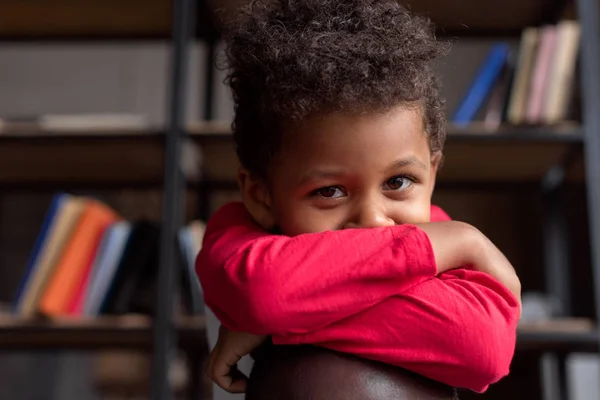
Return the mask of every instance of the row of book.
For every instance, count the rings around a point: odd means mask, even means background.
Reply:
[[[518,54],[512,54],[510,47],[507,43],[498,43],[493,46],[453,117],[452,122],[459,126],[471,123],[483,112],[483,119],[488,128],[497,128],[502,122],[518,125],[550,125],[577,118],[575,103],[577,65],[580,43],[580,26],[577,21],[565,20],[555,25],[526,28],[522,34]]]
[[[115,210],[97,199],[60,193],[55,195],[47,212],[17,291],[13,307],[15,314],[27,318],[43,315],[49,317],[92,317],[104,314],[154,314],[156,302],[159,261],[160,224],[148,220],[130,221],[124,220]],[[203,311],[201,288],[194,270],[194,260],[200,248],[205,225],[199,221],[194,221],[179,230],[178,264],[173,268],[179,268],[181,280],[180,305],[182,312],[200,315]]]

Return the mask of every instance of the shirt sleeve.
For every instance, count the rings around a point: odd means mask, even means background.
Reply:
[[[451,221],[451,217],[443,210],[439,207],[438,206],[432,205],[430,209],[430,218],[431,222]]]
[[[412,225],[372,229],[354,229],[307,234],[291,237],[266,233],[254,223],[242,204],[233,203],[216,212],[207,225],[202,248],[196,262],[196,270],[202,285],[206,304],[228,329],[258,334],[274,334],[278,335],[301,334],[316,330],[362,311],[435,275],[437,271],[432,246],[425,232]]]
[[[488,275],[476,271],[457,269],[425,281],[364,311],[316,331],[301,335],[275,336],[272,341],[277,344],[313,344],[402,367],[454,387],[466,388],[478,392],[484,392],[489,386],[508,374],[515,347],[519,308],[517,299],[505,287]]]

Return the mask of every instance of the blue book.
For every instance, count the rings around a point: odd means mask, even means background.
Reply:
[[[131,232],[131,223],[124,221],[120,221],[112,225],[106,230],[93,265],[90,277],[90,282],[84,306],[83,314],[87,316],[96,316],[100,314],[101,307],[109,291],[111,285],[115,277],[129,237]]]
[[[39,256],[56,215],[67,197],[67,195],[63,193],[59,193],[53,197],[49,208],[46,214],[27,263],[25,271],[21,278],[18,286],[13,304],[13,312],[18,313],[19,305],[24,294],[29,280],[38,262]]]
[[[509,46],[504,43],[500,43],[493,46],[481,67],[477,75],[454,116],[452,122],[458,125],[466,125],[471,123],[487,97],[491,92],[495,83],[500,76],[509,56]]]

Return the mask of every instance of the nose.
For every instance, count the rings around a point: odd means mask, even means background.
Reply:
[[[391,226],[395,225],[395,221],[390,217],[383,206],[377,204],[367,203],[361,205],[356,211],[346,227],[349,228],[374,228]]]

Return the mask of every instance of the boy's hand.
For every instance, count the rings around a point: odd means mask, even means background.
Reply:
[[[217,343],[209,356],[208,369],[207,374],[219,387],[231,393],[242,393],[246,391],[247,377],[240,372],[237,368],[237,364],[242,357],[250,353],[264,342],[267,337],[240,332],[233,332],[222,326],[219,331],[219,337]]]
[[[482,233],[471,225],[456,221],[444,221],[417,225],[429,236],[435,256],[438,274],[462,266],[467,266],[479,271],[491,275],[511,291],[521,303],[521,285],[518,277],[512,265],[499,249]]]

